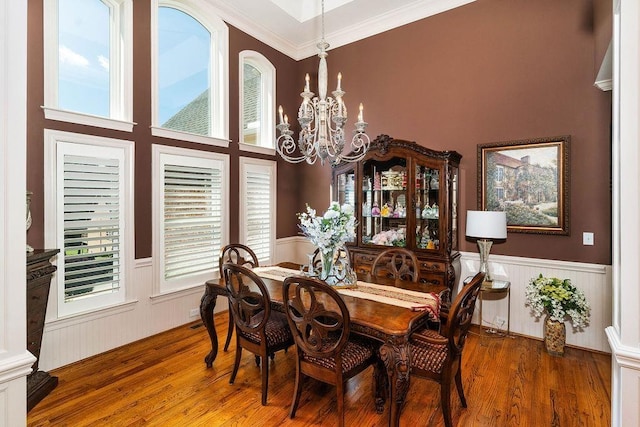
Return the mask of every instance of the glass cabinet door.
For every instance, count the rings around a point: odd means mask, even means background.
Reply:
[[[352,206],[354,214],[356,214],[355,174],[354,170],[351,169],[336,175],[336,180],[337,184],[335,201],[336,201],[341,205],[348,204]],[[355,241],[354,238],[351,242]]]
[[[439,250],[441,243],[440,205],[441,201],[440,194],[441,185],[446,185],[445,181],[441,179],[439,168],[417,164],[415,168],[415,210],[411,215],[415,215],[416,233],[416,247],[422,249]]]
[[[459,194],[458,185],[459,175],[457,167],[451,167],[452,184],[451,193],[452,198],[451,203],[452,208],[451,213],[452,223],[451,228],[452,232],[451,235],[452,245],[451,249],[457,252],[458,248],[458,205],[458,200]]]
[[[406,158],[392,158],[386,161],[368,160],[363,163],[362,187],[361,191],[362,215],[360,223],[362,243],[383,246],[397,246],[406,247],[407,219],[407,210],[409,206],[407,196],[407,175]]]

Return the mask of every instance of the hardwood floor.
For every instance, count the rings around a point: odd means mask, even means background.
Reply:
[[[293,391],[294,369],[293,354],[278,353],[270,367],[268,403],[264,408],[260,403],[260,370],[256,365],[253,356],[245,351],[235,384],[228,384],[235,351],[234,343],[226,354],[221,348],[213,368],[207,369],[203,360],[210,347],[206,329],[196,322],[53,371],[59,378],[59,386],[28,413],[27,426],[332,426],[337,424],[335,393],[334,388],[307,380],[295,419],[287,418]],[[470,335],[463,357],[463,379],[468,408],[461,408],[456,392],[452,391],[453,423],[458,426],[610,426],[611,356],[568,348],[563,358],[547,355],[541,342],[521,337],[487,338]],[[401,426],[444,426],[439,404],[439,385],[416,377],[412,381],[401,417]],[[349,382],[345,404],[345,421],[348,426],[387,426],[389,404],[382,415],[376,414],[372,396],[372,367]],[[225,338],[228,318],[224,313],[216,316],[216,327],[220,337]]]

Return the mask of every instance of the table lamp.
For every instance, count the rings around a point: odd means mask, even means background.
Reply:
[[[492,282],[488,265],[488,257],[493,240],[503,240],[507,238],[507,232],[506,213],[498,211],[467,211],[466,228],[466,236],[477,240],[480,252],[480,267],[479,271],[485,273],[485,281]]]

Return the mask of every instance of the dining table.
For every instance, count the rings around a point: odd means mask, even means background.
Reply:
[[[387,397],[390,403],[389,426],[399,426],[400,412],[408,391],[410,379],[411,356],[409,346],[409,337],[412,332],[428,323],[435,328],[439,323],[440,291],[446,291],[445,287],[427,293],[418,283],[404,280],[375,277],[367,273],[358,275],[357,285],[338,289],[349,311],[352,332],[380,341],[379,354],[387,373],[374,378],[375,407],[378,413],[383,413]],[[218,296],[228,296],[223,278],[206,281],[204,294],[201,299],[200,314],[211,341],[211,350],[206,356],[204,360],[208,368],[212,367],[218,352],[218,340],[214,319],[214,310]],[[282,284],[285,276],[303,274],[298,264],[285,262],[271,267],[253,268],[267,286],[273,310],[284,311]]]

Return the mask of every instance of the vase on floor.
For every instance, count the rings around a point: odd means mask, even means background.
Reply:
[[[564,349],[566,341],[566,333],[565,322],[552,321],[548,316],[544,325],[544,340],[546,349],[549,354],[557,356],[564,356]]]

